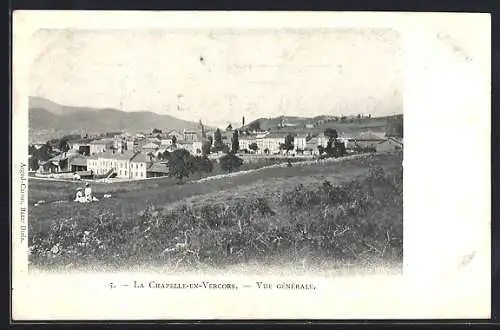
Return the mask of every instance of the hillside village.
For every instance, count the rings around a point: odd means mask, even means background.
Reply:
[[[185,150],[196,159],[207,159],[214,164],[227,155],[240,159],[239,164],[269,158],[291,158],[310,159],[329,156],[328,148],[332,148],[332,142],[343,150],[336,157],[354,153],[389,151],[403,148],[402,131],[402,121],[396,122],[395,127],[388,122],[386,131],[359,130],[355,132],[347,132],[336,130],[336,123],[348,120],[344,118],[331,118],[324,116],[313,122],[309,121],[303,127],[281,118],[274,119],[274,127],[262,128],[259,119],[245,126],[244,116],[240,128],[233,128],[230,124],[224,129],[207,129],[200,120],[196,130],[164,130],[160,128],[152,128],[151,132],[145,133],[112,132],[91,136],[71,135],[45,142],[34,143],[29,146],[30,170],[34,175],[66,179],[94,179],[139,180],[170,175],[169,156],[177,150]]]

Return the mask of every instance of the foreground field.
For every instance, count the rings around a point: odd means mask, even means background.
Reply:
[[[184,185],[164,184],[160,181],[124,186],[96,188],[102,193],[113,191],[113,198],[93,204],[76,204],[69,202],[51,203],[31,208],[29,214],[30,227],[31,265],[35,267],[77,269],[83,267],[118,268],[138,266],[160,266],[170,269],[201,269],[251,263],[279,265],[284,264],[316,267],[323,263],[343,265],[347,262],[358,265],[377,263],[401,264],[402,257],[402,154],[381,154],[337,162],[280,168],[270,168],[234,177]],[[30,191],[51,189],[46,182],[30,183]],[[62,196],[74,188],[60,184],[56,189]]]

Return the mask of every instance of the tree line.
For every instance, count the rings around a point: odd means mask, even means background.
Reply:
[[[185,149],[177,149],[171,152],[166,151],[159,155],[160,160],[168,161],[169,172],[169,176],[177,178],[180,182],[194,173],[207,174],[212,172],[214,168],[214,162],[208,158],[209,154],[222,151],[225,154],[219,158],[220,168],[225,172],[231,172],[238,169],[243,163],[243,159],[239,158],[236,154],[239,150],[239,133],[234,129],[231,144],[231,148],[223,142],[222,134],[219,128],[214,133],[213,139],[210,135],[202,144],[201,156],[195,156]],[[176,144],[173,139],[171,144]]]

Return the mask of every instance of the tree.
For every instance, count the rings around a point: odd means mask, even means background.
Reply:
[[[325,149],[323,146],[319,145],[317,147],[320,155],[324,153]]]
[[[248,125],[248,128],[252,131],[260,131],[261,129],[260,125],[260,121],[258,120],[256,120],[252,122]]]
[[[223,144],[222,147],[221,151],[224,153],[228,154],[229,152],[230,154],[230,149],[228,145],[227,144]]]
[[[157,158],[160,160],[164,160],[162,161],[168,160],[170,156],[170,152],[167,150],[163,151],[165,152],[161,152],[159,153]]]
[[[152,130],[152,134],[161,134],[162,132],[162,130],[160,129],[155,128]]]
[[[33,156],[29,159],[29,169],[35,171],[39,169],[39,163],[38,158],[37,158]]]
[[[90,154],[90,148],[87,146],[79,146],[78,153],[82,155],[87,156]]]
[[[335,146],[334,144],[335,152],[335,157],[341,157],[345,156],[346,152],[345,144],[344,143],[339,141],[335,141]]]
[[[333,144],[334,140],[331,138],[330,138],[327,143],[327,145],[325,149],[324,147],[324,152],[326,152],[329,157],[333,156],[334,152]]]
[[[41,161],[45,161],[49,160],[52,156],[52,148],[50,144],[48,143],[47,143],[43,145],[38,149],[34,149],[33,152],[33,157],[35,157]]]
[[[58,147],[61,152],[65,152],[69,151],[70,148],[67,140],[65,139],[61,139],[59,143]]]
[[[172,145],[174,145],[175,147],[177,140],[177,138],[174,134],[172,137]]]
[[[232,142],[232,147],[231,149],[232,153],[237,153],[239,150],[239,139],[238,130],[234,130],[231,142]]]
[[[67,170],[68,166],[68,159],[66,158],[59,160],[59,167],[61,171]]]
[[[329,138],[327,144],[326,148],[324,150],[327,154],[329,157],[333,157],[336,155],[336,151],[335,147],[338,136],[337,130],[330,128],[326,128],[323,134]]]
[[[179,149],[170,153],[169,162],[168,167],[169,165],[169,176],[174,177],[178,179],[180,183],[184,177],[188,177],[188,175],[194,172],[194,166],[193,157],[187,150],[183,149]]]
[[[202,147],[202,152],[203,156],[205,156],[209,155],[211,151],[212,143],[210,139],[208,140],[203,142]]]
[[[258,146],[257,143],[254,142],[250,144],[249,147],[249,148],[255,152],[258,150]]]
[[[294,138],[292,134],[287,134],[285,138],[285,141],[283,149],[288,152],[294,149]]]
[[[338,138],[338,134],[336,129],[331,128],[327,128],[326,130],[325,128],[324,135],[327,137],[331,139],[336,139]]]
[[[213,162],[209,159],[203,156],[199,156],[194,158],[194,165],[195,171],[201,174],[206,173],[211,173],[213,170]]]
[[[217,128],[214,134],[214,138],[213,147],[214,145],[213,151],[216,152],[221,151],[223,148],[222,135],[219,128]]]
[[[229,153],[220,158],[220,165],[222,170],[227,172],[231,172],[236,169],[237,169],[243,164],[243,160],[232,153]]]
[[[336,157],[334,158],[342,157],[346,154],[345,145],[344,143],[337,140],[332,140],[331,138],[328,142],[327,146],[324,150],[327,154],[328,157]]]
[[[384,135],[391,137],[398,137],[402,138],[403,136],[403,123],[402,119],[397,118],[399,119],[394,119],[389,121],[386,127],[386,134]]]

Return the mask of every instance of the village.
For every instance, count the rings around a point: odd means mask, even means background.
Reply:
[[[308,125],[301,129],[291,128],[281,121],[274,129],[262,130],[254,124],[245,126],[244,117],[241,127],[234,130],[230,124],[224,130],[208,128],[200,121],[196,130],[163,130],[155,127],[149,133],[138,133],[118,132],[102,134],[95,136],[71,136],[61,138],[57,146],[49,146],[49,142],[30,144],[30,171],[32,176],[70,180],[99,180],[107,182],[141,180],[169,175],[169,164],[168,155],[176,150],[184,149],[194,156],[208,159],[215,162],[228,153],[238,156],[243,162],[252,162],[268,158],[296,158],[306,160],[320,158],[326,153],[329,142],[333,136],[336,144],[341,143],[346,154],[365,152],[377,152],[402,149],[403,143],[402,138],[395,136],[387,136],[386,132],[363,131],[349,134],[328,128],[323,132],[314,132]],[[41,149],[45,155],[40,157]]]

